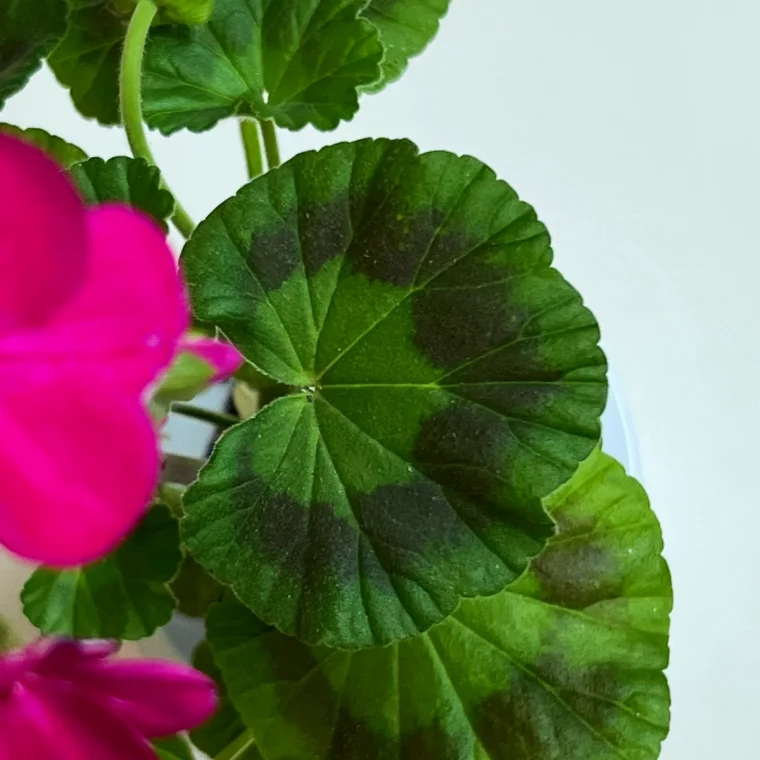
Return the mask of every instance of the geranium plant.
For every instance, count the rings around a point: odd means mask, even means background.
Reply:
[[[276,129],[333,129],[355,115],[362,99],[392,83],[433,38],[450,4],[442,0],[0,0],[0,107],[46,60],[82,115],[125,128],[134,156],[102,159],[41,130],[0,126],[0,409],[0,542],[21,557],[40,563],[21,592],[25,612],[42,641],[0,658],[0,758],[190,758],[190,745],[218,760],[654,760],[669,729],[668,629],[672,595],[659,526],[642,488],[602,449],[600,420],[607,398],[607,368],[597,323],[577,292],[553,266],[549,233],[529,204],[479,160],[443,152],[422,154],[407,140],[373,139],[333,145],[280,163]],[[251,180],[196,227],[154,165],[147,132],[205,131],[230,118],[238,119]],[[176,610],[205,620],[206,639],[195,652],[194,670],[110,662],[114,641],[142,639],[169,622]],[[163,422],[173,412],[210,420],[219,426],[213,450],[204,463],[158,453]],[[200,390],[231,377],[236,414],[208,411],[191,403]],[[186,239],[177,273],[164,239],[170,221]],[[123,741],[104,739],[107,724]],[[24,744],[22,727],[39,732]]]

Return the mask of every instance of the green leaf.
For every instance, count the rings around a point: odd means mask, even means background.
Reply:
[[[116,13],[114,5],[106,0],[70,0],[72,7],[65,36],[48,60],[49,64],[59,81],[70,90],[72,99],[76,107],[83,116],[97,119],[101,124],[108,125],[118,124],[121,120],[119,108],[119,74],[122,44],[125,37],[130,15]]]
[[[166,231],[168,227],[166,221],[173,213],[175,204],[172,195],[161,186],[161,177],[158,168],[149,164],[145,160],[125,157],[116,157],[106,161],[100,158],[93,158],[75,165],[71,169],[71,173],[85,201],[93,205],[110,202],[118,202],[127,204],[143,211],[154,218]]]
[[[186,555],[183,560],[177,577],[172,581],[171,588],[173,594],[177,600],[177,608],[179,612],[190,617],[204,617],[212,604],[219,601],[225,588],[204,570],[190,555]]]
[[[66,27],[67,6],[63,0],[0,0],[0,109],[4,106],[7,99],[25,86],[29,79],[38,69],[43,59],[63,35]]]
[[[186,740],[178,736],[155,740],[154,739],[153,744],[157,752],[159,760],[195,760],[190,747]]]
[[[0,132],[16,137],[34,145],[46,153],[64,168],[68,168],[74,164],[87,159],[87,154],[80,148],[56,136],[51,135],[44,130],[36,128],[22,129],[6,123],[0,123]]]
[[[668,618],[672,603],[669,574],[662,556],[661,532],[643,490],[613,459],[596,452],[570,483],[548,501],[561,530],[517,586],[487,599],[467,600],[449,619],[417,638],[386,648],[352,652],[308,647],[265,626],[241,603],[227,601],[214,608],[208,620],[208,637],[234,703],[253,733],[265,760],[343,760],[348,757],[403,760],[655,760],[669,727],[669,691],[663,671],[668,661]]]
[[[15,648],[21,644],[21,642],[15,634],[7,621],[0,615],[0,655],[1,655]]]
[[[378,80],[383,50],[376,29],[368,22],[357,17],[367,0],[216,0],[213,16],[207,25],[188,28],[165,28],[154,31],[146,54],[144,84],[144,110],[147,123],[168,135],[183,128],[199,132],[210,128],[223,118],[243,114],[273,120],[282,127],[297,130],[309,124],[323,130],[335,129],[341,120],[351,120],[358,108],[358,89]]]
[[[133,534],[114,554],[94,564],[76,570],[64,571],[41,568],[34,573],[24,587],[21,596],[27,618],[44,633],[84,638],[104,638],[136,640],[152,635],[156,629],[169,621],[175,609],[175,601],[166,584],[176,574],[181,558],[177,523],[166,506],[158,505],[151,509]]]
[[[384,86],[401,77],[407,67],[409,59],[422,53],[438,32],[440,20],[447,14],[451,0],[371,0],[362,15],[373,23],[378,29],[385,53],[382,65],[382,78],[376,83],[363,89],[374,92],[381,90]]]
[[[159,386],[154,395],[156,399],[163,403],[170,403],[174,401],[190,401],[207,388],[217,373],[217,368],[190,350],[185,350],[178,353],[169,369],[162,378]],[[202,337],[201,333],[193,332],[189,337]]]
[[[446,153],[419,155],[408,141],[369,140],[304,154],[243,188],[198,227],[182,256],[196,317],[218,326],[258,369],[299,390],[225,433],[199,480],[185,494],[184,538],[194,557],[267,622],[310,643],[349,647],[382,645],[424,631],[450,614],[463,597],[494,594],[516,579],[554,530],[539,500],[566,481],[597,444],[606,393],[606,367],[596,322],[575,290],[553,269],[548,233],[531,208],[479,161]]]
[[[157,4],[161,12],[161,16],[166,22],[193,25],[204,24],[208,22],[213,12],[215,0],[158,0]]]
[[[119,85],[122,48],[130,19],[138,0],[69,0],[72,7],[65,37],[50,57],[49,63],[59,81],[70,90],[73,102],[83,116],[95,119],[105,125],[121,124]],[[159,14],[154,25],[178,24],[201,24],[206,22],[212,13],[214,0],[158,0]]]
[[[225,685],[208,643],[204,641],[196,649],[193,656],[193,666],[210,677],[218,684],[219,708],[214,716],[201,727],[189,733],[194,745],[210,757],[216,757],[229,747],[234,746],[239,747],[239,754],[235,754],[231,760],[261,760],[261,756],[250,733],[241,720],[239,715],[229,699]]]

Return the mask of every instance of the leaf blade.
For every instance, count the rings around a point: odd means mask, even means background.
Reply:
[[[641,489],[611,458],[597,452],[583,465],[570,488],[547,503],[560,521],[560,532],[518,585],[490,598],[465,601],[450,618],[420,636],[388,648],[347,652],[320,647],[310,648],[263,625],[250,611],[233,599],[216,606],[208,620],[208,636],[235,706],[253,731],[265,760],[333,760],[350,751],[379,760],[450,758],[454,760],[588,760],[655,760],[669,726],[669,692],[662,672],[668,663],[667,634],[672,595],[659,526]],[[563,578],[549,570],[565,569]]]
[[[21,595],[25,615],[43,634],[70,636],[76,638],[105,638],[138,640],[149,636],[170,620],[177,603],[166,585],[176,573],[181,559],[178,524],[166,506],[158,505],[150,510],[135,531],[115,553],[96,563],[77,570],[62,571],[46,568],[37,569],[24,586]]]
[[[450,614],[462,598],[496,593],[517,578],[554,529],[539,500],[566,481],[597,444],[606,391],[606,363],[598,344],[598,326],[574,289],[552,267],[548,233],[531,208],[479,161],[441,153],[418,156],[415,146],[405,141],[369,140],[305,154],[243,188],[199,226],[181,256],[196,316],[220,329],[259,370],[301,390],[226,433],[199,479],[186,493],[185,537],[193,556],[265,620],[306,641],[347,648],[385,644],[423,632]]]
[[[75,106],[84,117],[96,119],[100,123],[107,126],[121,123],[118,74],[120,66],[122,44],[126,34],[129,17],[120,15],[104,0],[74,3],[70,12],[65,35],[49,58],[48,63],[59,82],[69,90]]]
[[[174,212],[175,202],[171,194],[162,187],[160,172],[157,167],[151,165],[144,160],[125,157],[116,157],[106,160],[99,158],[92,158],[72,166],[70,170],[73,178],[86,203],[92,205],[117,202],[126,204],[145,212],[161,225],[164,230],[168,229],[167,221]]]
[[[9,124],[0,123],[0,132],[22,139],[34,145],[46,153],[64,168],[68,169],[74,164],[87,159],[87,155],[81,148],[68,142],[41,129],[36,128],[22,129]]]
[[[63,35],[66,27],[67,6],[63,0],[41,0],[32,4],[19,0],[7,0],[0,11],[0,109],[4,106],[8,98],[23,88],[31,76],[36,72],[44,58]]]
[[[220,120],[237,114],[275,121],[279,126],[298,130],[310,123],[323,131],[336,128],[341,120],[351,119],[358,108],[358,87],[377,80],[382,51],[375,27],[358,17],[365,0],[217,0],[210,22],[188,30],[169,28],[155,30],[145,61],[145,115],[147,123],[167,135],[184,128],[199,132],[211,128]]]
[[[403,75],[411,58],[421,54],[436,36],[441,21],[448,11],[451,0],[372,0],[363,12],[363,16],[373,23],[378,29],[385,49],[385,55],[382,67],[384,73],[378,82],[365,88],[366,92],[377,92]]]

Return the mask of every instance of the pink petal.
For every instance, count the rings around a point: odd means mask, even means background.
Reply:
[[[243,362],[243,357],[234,346],[215,339],[204,337],[193,337],[187,336],[180,342],[180,351],[191,353],[204,361],[212,367],[215,373],[210,382],[215,383],[225,381],[239,369]]]
[[[133,394],[141,394],[171,362],[189,322],[187,299],[174,258],[159,227],[142,214],[126,207],[104,205],[88,211],[87,220],[92,256],[92,268],[82,289],[41,329],[0,336],[0,365],[6,372],[11,364],[21,376],[54,380],[61,371],[76,371],[93,383],[112,385]]]
[[[17,686],[13,699],[6,704],[4,733],[9,760],[25,760],[156,760],[156,754],[146,741],[100,703],[83,694],[76,686],[37,678],[30,678],[25,684]]]
[[[119,642],[107,640],[92,640],[82,641],[70,639],[41,639],[37,644],[29,647],[28,652],[45,647],[39,661],[34,667],[36,673],[57,677],[70,678],[72,673],[76,672],[76,668],[84,662],[104,660],[117,652],[120,646]]]
[[[0,372],[0,539],[0,543],[24,558],[55,566],[75,566],[98,559],[117,546],[147,509],[159,476],[159,460],[156,434],[147,413],[138,400],[104,386],[89,386],[78,377],[61,376],[56,384],[31,382],[21,385],[6,384]]]
[[[138,661],[122,660],[98,664],[84,665],[77,670],[77,683],[94,698],[101,699],[111,697],[114,701],[114,707],[128,724],[135,730],[149,738],[154,738],[192,729],[202,724],[214,714],[218,705],[216,686],[212,679],[191,668],[162,661]]]
[[[0,291],[0,333],[23,326],[41,325],[79,288],[85,276],[89,259],[84,206],[69,180],[54,162],[37,149],[8,136],[0,136]]]

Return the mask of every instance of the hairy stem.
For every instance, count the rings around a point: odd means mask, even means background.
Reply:
[[[245,152],[249,178],[254,179],[264,173],[264,162],[258,124],[255,120],[249,119],[241,119],[240,124],[240,130]]]
[[[278,142],[274,122],[267,120],[261,122],[261,126],[268,166],[270,170],[280,166],[281,160]]]
[[[148,143],[143,122],[141,80],[144,51],[149,31],[157,13],[157,6],[153,0],[140,0],[129,23],[123,50],[120,73],[120,96],[122,117],[130,147],[135,157],[143,159],[153,165],[157,164]],[[195,226],[192,220],[182,206],[175,200],[175,210],[171,221],[185,238],[189,237]]]
[[[173,402],[171,409],[172,412],[194,419],[214,424],[220,427],[227,428],[241,422],[240,418],[234,415],[205,409],[186,403]]]

